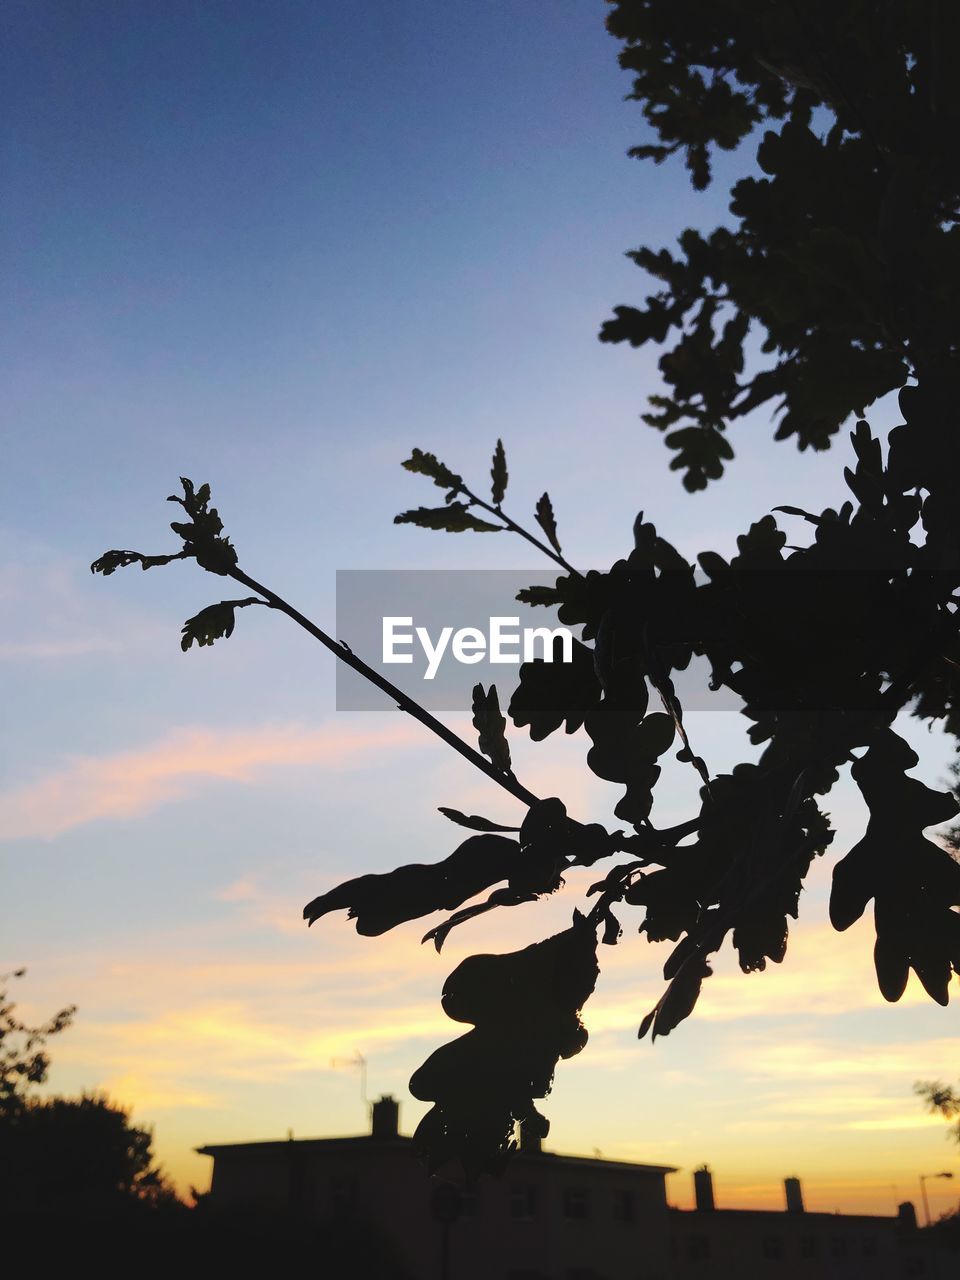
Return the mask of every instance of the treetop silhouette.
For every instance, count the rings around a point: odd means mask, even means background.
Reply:
[[[22,1110],[30,1095],[31,1090],[46,1081],[49,1069],[49,1055],[46,1050],[46,1043],[50,1037],[60,1034],[70,1026],[76,1011],[76,1006],[65,1006],[44,1023],[32,1025],[23,1021],[16,1012],[16,1004],[10,995],[9,982],[21,979],[27,972],[21,967],[9,974],[0,975],[0,1118],[8,1117]]]
[[[255,594],[209,606],[184,626],[183,646],[210,644],[232,632],[237,609],[259,603],[283,612],[528,808],[518,831],[444,806],[444,816],[472,832],[445,861],[355,878],[308,904],[308,922],[344,907],[365,935],[440,911],[452,913],[424,934],[439,950],[450,930],[483,913],[557,892],[567,871],[609,859],[568,930],[509,955],[470,957],[445,984],[444,1010],[473,1029],[437,1051],[412,1078],[412,1091],[435,1105],[418,1128],[417,1141],[434,1166],[456,1157],[469,1172],[498,1168],[514,1146],[517,1122],[547,1132],[533,1101],[548,1093],[556,1063],[586,1044],[579,1012],[595,986],[599,942],[616,945],[627,912],[650,941],[676,943],[664,967],[665,993],[640,1022],[639,1035],[668,1035],[693,1011],[715,953],[729,939],[746,974],[783,961],[805,876],[834,836],[820,802],[848,767],[871,814],[864,836],[835,866],[830,912],[834,927],[845,930],[873,903],[876,976],[885,999],[899,1000],[912,969],[932,999],[947,1004],[951,974],[960,970],[960,865],[923,831],[954,816],[956,800],[907,775],[918,757],[892,726],[908,710],[958,736],[960,543],[957,320],[960,284],[955,137],[960,101],[950,66],[959,49],[957,6],[911,1],[622,0],[608,19],[656,141],[635,151],[658,162],[683,151],[696,188],[707,185],[713,150],[740,146],[763,124],[754,172],[737,179],[731,194],[735,227],[680,235],[681,252],[637,250],[636,261],[665,285],[641,309],[619,308],[601,335],[607,341],[675,343],[660,359],[668,394],[655,396],[648,420],[663,430],[690,491],[718,478],[731,455],[727,424],[775,399],[781,417],[776,436],[823,449],[852,415],[855,465],[843,472],[851,497],[836,511],[775,507],[752,523],[729,560],[709,550],[690,563],[640,513],[627,554],[604,572],[579,572],[564,555],[548,494],[535,507],[536,535],[504,510],[509,475],[502,442],[494,450],[489,501],[434,455],[417,448],[403,466],[446,491],[442,505],[403,512],[396,521],[451,533],[509,531],[541,549],[562,571],[553,585],[520,593],[582,631],[571,663],[525,663],[506,716],[535,740],[585,729],[587,768],[619,789],[616,830],[576,820],[558,797],[536,797],[514,773],[498,691],[474,690],[474,748],[241,568],[205,486],[183,480],[181,549],[171,556],[112,550],[91,566],[103,574],[136,562],[145,569],[187,558]],[[709,665],[711,688],[736,694],[760,759],[716,775],[690,742],[674,677],[696,659]],[[654,791],[668,750],[696,771],[700,805],[689,819],[665,830],[653,822]],[[896,387],[903,418],[884,447],[865,416],[870,405]]]
[[[960,109],[955,63],[960,36],[960,11],[950,0],[624,0],[613,5],[607,26],[625,44],[619,62],[634,75],[633,94],[657,140],[634,148],[632,155],[660,163],[675,153],[683,154],[696,189],[709,185],[713,153],[733,150],[765,125],[751,163],[731,186],[732,225],[705,236],[688,228],[678,238],[679,251],[644,247],[629,254],[661,287],[641,307],[619,306],[600,332],[603,341],[668,344],[659,365],[669,392],[653,396],[645,421],[663,432],[688,489],[699,489],[720,476],[733,453],[726,426],[762,405],[776,402],[778,440],[795,436],[799,448],[825,449],[847,419],[921,372],[933,380],[943,358],[956,359],[956,294],[960,255],[957,203],[956,140]],[[910,472],[929,447],[906,440],[895,469]]]
[[[174,1206],[179,1203],[161,1170],[154,1165],[151,1132],[131,1125],[129,1112],[101,1095],[85,1095],[79,1098],[41,1097],[35,1090],[47,1080],[50,1062],[45,1044],[71,1026],[77,1007],[67,1005],[42,1024],[32,1025],[19,1018],[7,982],[22,978],[27,971],[21,969],[0,977],[0,1182],[0,1202],[6,1215],[66,1214],[111,1212],[132,1205],[147,1207]]]

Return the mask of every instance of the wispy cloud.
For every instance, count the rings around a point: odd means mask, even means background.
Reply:
[[[206,1111],[235,1106],[237,1097],[260,1099],[307,1087],[332,1069],[335,1060],[353,1057],[358,1045],[381,1064],[402,1059],[401,1080],[432,1047],[466,1029],[444,1016],[434,991],[447,966],[429,949],[411,949],[409,938],[362,939],[348,929],[329,929],[324,939],[303,939],[309,949],[295,949],[293,942],[246,944],[244,958],[220,955],[224,939],[186,946],[175,959],[130,958],[98,962],[94,954],[79,959],[87,981],[77,995],[82,1015],[55,1048],[57,1084],[69,1092],[99,1087],[145,1116],[157,1111]]]
[[[918,1041],[871,1043],[868,1047],[851,1044],[849,1039],[838,1045],[825,1037],[795,1038],[779,1042],[767,1035],[743,1038],[727,1052],[726,1061],[740,1068],[753,1079],[823,1081],[831,1086],[830,1095],[820,1101],[820,1110],[827,1106],[842,1110],[843,1106],[840,1096],[844,1081],[887,1080],[894,1078],[912,1078],[919,1070],[918,1064],[929,1063],[933,1072],[951,1069],[956,1049],[955,1039],[947,1037]]]
[[[895,1131],[922,1128],[935,1128],[942,1131],[943,1121],[939,1117],[915,1111],[876,1117],[862,1118],[848,1122],[844,1127],[856,1131]]]
[[[259,887],[251,877],[243,877],[224,887],[215,894],[217,900],[229,903],[257,901],[259,896]]]
[[[0,608],[8,621],[0,648],[0,662],[49,662],[97,654],[115,654],[123,651],[150,652],[162,638],[168,639],[167,633],[106,593],[95,594],[88,589],[90,577],[87,565],[35,544],[24,547],[18,544],[16,556],[6,560],[4,543],[12,540],[0,530]]]
[[[223,732],[196,727],[176,729],[148,746],[101,756],[78,756],[48,775],[0,794],[0,839],[52,838],[84,823],[141,815],[185,796],[202,783],[213,781],[251,782],[272,768],[321,764],[328,768],[349,768],[383,750],[393,750],[422,740],[411,725],[401,723],[365,729],[329,724],[313,729],[293,724]]]
[[[183,1085],[175,1080],[157,1080],[156,1074],[148,1075],[135,1070],[103,1079],[99,1091],[123,1105],[131,1105],[127,1100],[135,1099],[138,1113],[151,1115],[169,1111],[205,1111],[216,1110],[220,1105],[216,1093]]]
[[[90,635],[75,638],[54,640],[36,639],[0,643],[0,661],[47,659],[81,656],[93,653],[118,652],[122,647],[120,642],[105,636]]]

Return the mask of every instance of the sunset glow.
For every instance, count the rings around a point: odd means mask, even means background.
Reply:
[[[517,502],[531,509],[547,485],[563,524],[564,553],[586,569],[626,554],[639,509],[685,554],[733,548],[737,534],[776,504],[840,506],[845,435],[825,457],[772,443],[766,421],[720,484],[691,496],[668,469],[661,440],[636,421],[659,376],[654,352],[601,347],[595,333],[611,307],[641,290],[624,248],[674,235],[680,206],[691,227],[727,219],[723,185],[694,197],[679,159],[651,172],[625,157],[642,127],[597,3],[337,6],[235,5],[188,5],[14,5],[8,21],[32,56],[5,70],[13,86],[9,148],[16,172],[4,236],[17,318],[3,339],[9,440],[0,528],[0,668],[8,730],[0,747],[0,974],[26,966],[16,997],[26,1018],[77,1003],[76,1024],[51,1044],[51,1094],[103,1090],[153,1129],[160,1160],[184,1194],[210,1182],[202,1144],[367,1131],[358,1071],[333,1062],[364,1055],[371,1094],[396,1093],[406,1134],[426,1109],[406,1093],[410,1073],[457,1028],[439,1006],[443,979],[468,953],[516,949],[566,927],[599,873],[579,870],[546,902],[490,912],[454,931],[440,954],[420,941],[435,916],[365,939],[339,914],[306,929],[302,905],[346,878],[446,857],[467,834],[436,812],[442,804],[513,825],[521,807],[400,711],[336,712],[332,656],[272,609],[244,609],[231,639],[181,652],[183,621],[234,589],[189,563],[93,578],[88,565],[109,546],[176,551],[166,499],[181,475],[207,482],[244,565],[321,624],[333,627],[335,571],[370,568],[525,568],[537,553],[511,536],[435,536],[391,520],[424,494],[398,464],[414,446],[434,450],[465,475],[489,471],[489,443],[504,437]],[[914,977],[896,1006],[876,989],[871,911],[843,934],[826,915],[832,865],[862,836],[866,810],[849,777],[826,800],[837,838],[809,877],[784,963],[746,976],[727,943],[693,1016],[664,1039],[637,1041],[637,1026],[663,992],[662,965],[671,948],[639,937],[640,910],[623,908],[621,945],[601,948],[602,979],[583,1013],[591,1042],[555,1076],[547,1149],[678,1165],[667,1184],[672,1204],[692,1203],[691,1169],[708,1161],[722,1207],[782,1207],[784,1175],[802,1177],[808,1209],[889,1214],[919,1196],[918,1175],[960,1166],[943,1120],[926,1115],[913,1082],[958,1079],[957,980],[947,1009],[932,1003]],[[586,771],[584,732],[537,744],[510,728],[516,776],[540,796],[560,795],[577,819],[611,824],[619,791]],[[691,711],[687,728],[714,775],[755,754],[736,713]],[[652,817],[662,827],[690,817],[700,780],[670,758]],[[901,731],[921,757],[913,775],[944,787],[952,757],[947,737],[906,718]],[[956,1209],[958,1181],[929,1184],[933,1213]],[[474,739],[468,708],[444,720]]]

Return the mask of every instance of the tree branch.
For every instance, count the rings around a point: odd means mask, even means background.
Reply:
[[[528,807],[538,802],[538,797],[523,786],[511,771],[506,772],[498,768],[451,730],[351,651],[348,646],[333,639],[282,598],[235,566],[228,575],[263,596],[269,606],[283,612],[333,653],[337,658],[381,690],[394,701],[399,709],[409,714],[491,779]]]
[[[469,500],[472,505],[477,505],[489,513],[496,516],[502,520],[506,529],[519,535],[538,549],[574,577],[579,578],[583,576],[580,572],[567,562],[564,557],[555,551],[517,523],[503,511],[499,505],[493,505],[478,497],[464,486],[459,489]]]

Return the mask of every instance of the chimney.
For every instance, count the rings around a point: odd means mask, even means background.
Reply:
[[[784,1179],[784,1183],[786,1206],[786,1213],[801,1214],[805,1212],[801,1181],[795,1176],[791,1176]]]
[[[382,1095],[372,1106],[372,1137],[380,1139],[389,1139],[398,1137],[399,1103],[390,1095]]]
[[[706,1164],[694,1171],[694,1189],[696,1210],[703,1212],[712,1212],[715,1208],[712,1174]]]
[[[899,1227],[905,1230],[912,1231],[917,1230],[917,1221],[915,1208],[912,1202],[907,1201],[898,1205],[897,1219]]]

